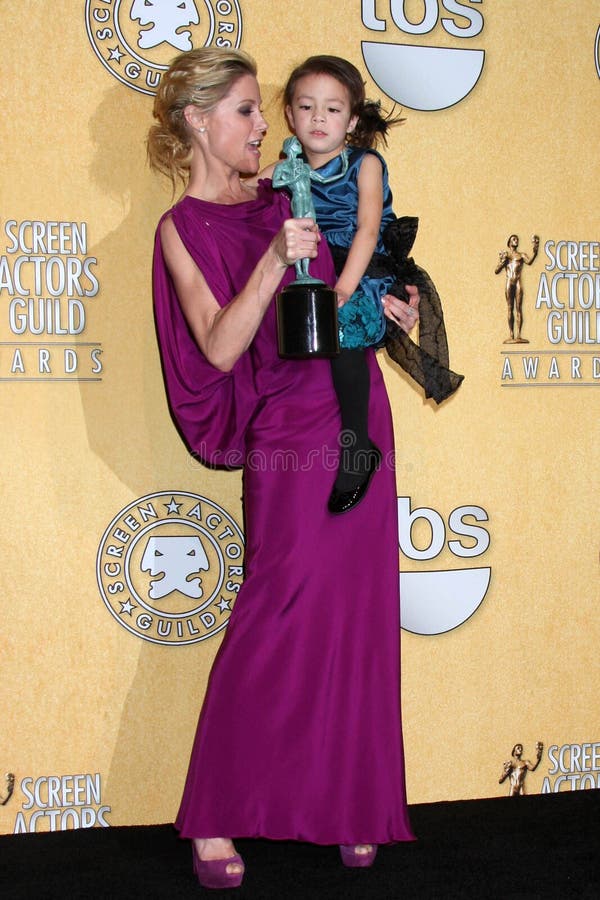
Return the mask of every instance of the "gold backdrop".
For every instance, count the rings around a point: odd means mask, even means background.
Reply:
[[[277,156],[285,132],[277,94],[290,67],[313,52],[345,55],[364,70],[369,95],[403,105],[407,122],[393,131],[386,152],[397,213],[420,217],[414,259],[429,271],[443,299],[453,367],[466,376],[458,393],[438,409],[380,353],[395,419],[403,597],[407,605],[403,636],[403,706],[410,803],[506,795],[503,767],[517,741],[534,763],[536,740],[545,743],[540,766],[525,781],[529,793],[591,787],[600,780],[598,709],[598,393],[600,389],[599,118],[598,4],[552,0],[464,2],[300,2],[189,0],[186,23],[193,46],[230,40],[256,56],[270,131],[262,152],[265,164]],[[188,455],[167,411],[153,327],[150,268],[155,223],[171,202],[170,189],[147,170],[144,143],[157,79],[177,50],[130,0],[2,0],[0,40],[3,154],[0,218],[0,395],[2,403],[2,723],[0,749],[0,832],[169,822],[176,812],[206,678],[235,596],[241,543],[240,473],[206,470]],[[202,539],[215,575],[209,606],[200,608],[184,591],[153,601],[142,538],[172,534],[171,515],[190,540]],[[525,344],[509,344],[503,274],[493,272],[512,232],[529,255],[533,233],[541,236],[538,257],[522,269]]]

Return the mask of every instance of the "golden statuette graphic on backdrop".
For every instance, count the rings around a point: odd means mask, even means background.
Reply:
[[[535,746],[536,754],[536,759],[535,763],[523,759],[523,745],[520,743],[515,744],[511,753],[511,760],[505,762],[503,768],[503,772],[499,780],[500,785],[508,778],[510,783],[509,796],[521,796],[525,794],[525,781],[528,771],[535,771],[541,760],[544,743],[538,741]]]
[[[5,778],[6,792],[7,790],[6,796],[0,794],[0,806],[5,806],[8,802],[13,794],[15,781],[15,775],[12,773],[6,773]]]
[[[532,251],[530,255],[519,250],[519,236],[511,233],[507,241],[507,250],[500,251],[498,264],[495,269],[495,275],[504,270],[506,275],[505,296],[507,307],[509,336],[504,342],[505,344],[518,343],[529,343],[528,339],[522,338],[523,317],[523,298],[522,273],[524,265],[532,265],[537,256],[539,247],[539,235],[531,235]]]

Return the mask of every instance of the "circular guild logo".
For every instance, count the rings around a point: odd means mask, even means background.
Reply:
[[[210,638],[225,628],[243,578],[243,535],[235,520],[221,507],[207,498],[187,492],[158,492],[138,499],[118,513],[104,532],[97,555],[97,579],[102,599],[115,619],[132,634],[153,643],[172,645],[187,645]]]
[[[240,47],[242,32],[242,18],[238,0],[86,0],[85,11],[87,33],[95,53],[108,71],[122,83],[144,94],[154,95],[163,73],[177,53],[204,46],[227,47]]]

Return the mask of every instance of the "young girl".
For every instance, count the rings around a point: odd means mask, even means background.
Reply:
[[[393,211],[386,163],[373,148],[379,139],[385,141],[388,128],[403,120],[383,117],[379,104],[365,99],[364,82],[354,64],[335,56],[312,56],[292,72],[284,89],[285,112],[290,128],[302,144],[305,157],[311,168],[312,194],[318,224],[331,249],[336,269],[341,353],[332,360],[333,381],[340,406],[342,427],[340,464],[328,505],[330,513],[340,514],[354,507],[363,497],[382,457],[368,435],[369,374],[364,348],[381,346],[425,388],[426,395],[440,402],[457,388],[463,378],[448,370],[447,348],[440,300],[427,274],[406,258],[416,234],[417,219],[397,219]],[[417,285],[420,296],[420,346],[416,346],[394,321],[386,318],[382,298],[387,292],[409,301],[406,285]]]

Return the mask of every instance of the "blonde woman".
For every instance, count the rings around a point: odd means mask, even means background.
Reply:
[[[333,263],[312,219],[291,219],[288,200],[267,181],[249,187],[242,177],[259,172],[261,142],[266,130],[254,61],[239,51],[204,48],[180,55],[163,77],[156,98],[148,146],[150,164],[173,179],[184,177],[185,192],[158,224],[153,272],[156,322],[168,398],[176,422],[191,451],[211,465],[244,466],[245,578],[209,679],[176,825],[182,837],[192,839],[195,873],[205,887],[235,887],[242,882],[243,866],[231,839],[255,837],[341,845],[345,865],[371,865],[378,844],[412,839],[406,808],[399,698],[399,650],[398,543],[391,417],[383,380],[373,354],[367,351],[371,377],[370,426],[385,463],[365,500],[351,517],[332,517],[325,507],[338,457],[339,413],[327,360],[284,361],[277,354],[274,294],[295,277],[294,262],[309,256],[313,275],[333,284]],[[402,327],[410,327],[405,302],[388,298],[389,309]]]

